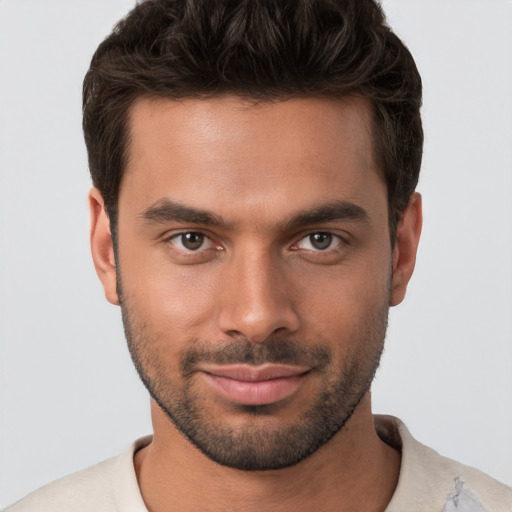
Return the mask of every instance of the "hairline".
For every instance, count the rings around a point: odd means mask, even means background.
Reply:
[[[122,134],[121,150],[122,154],[122,171],[114,204],[110,201],[105,203],[105,210],[110,219],[114,243],[117,243],[118,204],[121,186],[130,163],[133,137],[133,129],[132,114],[136,103],[145,100],[155,102],[163,101],[176,102],[191,100],[197,100],[206,101],[226,97],[231,97],[245,101],[252,107],[263,103],[275,103],[287,101],[294,99],[328,99],[342,101],[353,99],[362,99],[367,106],[369,126],[365,126],[371,139],[372,153],[371,157],[374,169],[383,181],[387,192],[387,202],[388,228],[392,249],[396,240],[396,228],[398,221],[393,218],[389,190],[380,140],[380,132],[376,113],[377,109],[375,102],[367,96],[357,92],[342,94],[289,93],[283,92],[281,94],[269,95],[242,94],[235,90],[218,91],[206,92],[202,94],[173,96],[158,95],[144,91],[133,91],[131,95],[127,95],[129,99],[124,110],[124,118],[121,126]]]

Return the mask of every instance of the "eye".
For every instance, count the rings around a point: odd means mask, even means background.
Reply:
[[[341,237],[329,232],[315,232],[309,234],[301,239],[295,246],[299,249],[303,249],[313,251],[325,251],[337,247],[342,241]]]
[[[170,242],[180,250],[191,252],[195,252],[212,248],[215,244],[207,236],[202,233],[198,232],[186,232],[184,233],[179,233],[175,235],[170,238]]]

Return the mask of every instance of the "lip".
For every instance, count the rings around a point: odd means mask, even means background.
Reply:
[[[228,400],[244,405],[264,405],[278,402],[294,394],[300,386],[305,376],[311,368],[283,365],[266,364],[261,366],[239,365],[216,366],[212,365],[202,365],[199,369],[203,374],[207,383]]]

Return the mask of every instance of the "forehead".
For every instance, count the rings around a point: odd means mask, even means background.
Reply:
[[[295,203],[298,208],[321,201],[345,199],[354,200],[375,188],[380,195],[385,194],[385,187],[374,161],[371,107],[367,101],[357,98],[334,99],[298,98],[275,102],[265,101],[257,103],[230,96],[220,98],[173,100],[139,97],[130,111],[130,143],[128,163],[121,187],[120,204],[129,195],[130,202],[146,206],[164,197],[185,202],[191,206],[233,210],[240,206],[244,211],[278,204],[283,205]]]

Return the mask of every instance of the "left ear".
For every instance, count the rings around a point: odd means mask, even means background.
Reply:
[[[408,205],[402,215],[397,227],[397,233],[395,245],[393,252],[393,269],[390,299],[390,306],[394,306],[400,304],[405,296],[407,286],[414,269],[422,225],[422,204],[421,195],[415,191],[411,197]]]

